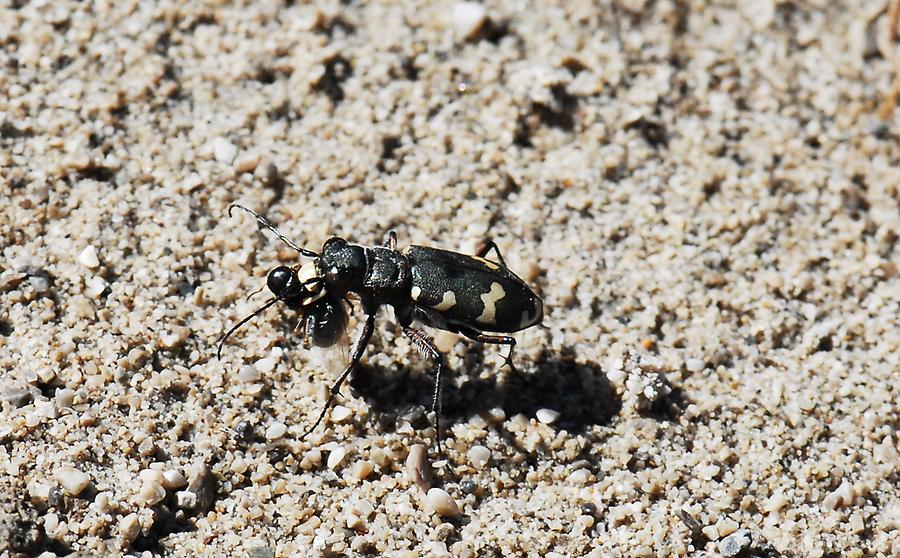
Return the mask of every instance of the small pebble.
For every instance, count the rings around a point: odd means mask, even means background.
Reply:
[[[79,263],[90,269],[94,269],[98,268],[100,264],[96,250],[93,245],[89,245],[79,254],[78,259]]]
[[[57,408],[60,409],[71,407],[74,401],[75,394],[74,390],[66,388],[62,388],[57,390],[54,396],[54,403]]]
[[[59,483],[68,495],[73,496],[77,496],[89,485],[91,481],[88,475],[73,467],[61,467],[56,472],[54,476],[55,480]]]
[[[441,331],[434,335],[433,341],[438,350],[444,353],[448,353],[452,351],[459,339],[457,334],[450,332]]]
[[[144,481],[138,494],[138,499],[144,506],[152,506],[160,502],[165,498],[166,492],[162,485],[152,481]]]
[[[31,391],[27,389],[17,388],[9,388],[0,392],[0,401],[5,401],[15,408],[19,408],[24,406],[31,402],[33,395]]]
[[[236,158],[234,162],[234,168],[236,172],[240,173],[253,172],[259,164],[260,160],[260,154],[253,152],[245,152]]]
[[[474,468],[481,470],[486,466],[491,456],[491,452],[486,446],[476,445],[471,447],[467,453],[467,457]]]
[[[591,474],[588,469],[578,469],[570,474],[567,478],[567,482],[576,485],[582,485],[587,483],[590,479]]]
[[[342,423],[352,416],[353,413],[351,409],[341,405],[337,405],[333,407],[331,414],[331,418],[332,422],[338,423]]]
[[[213,140],[212,147],[214,157],[218,162],[226,164],[231,164],[234,160],[238,152],[238,148],[233,144],[227,140],[221,137],[218,137]]]
[[[728,557],[738,556],[750,547],[751,538],[748,530],[740,530],[719,541],[718,546],[719,551],[723,556]]]
[[[140,532],[140,524],[136,513],[132,513],[121,518],[118,525],[119,535],[126,541],[130,543],[136,539]]]
[[[539,409],[536,413],[536,417],[541,423],[548,424],[552,424],[556,422],[560,417],[560,413],[554,410],[545,408],[543,409]]]
[[[351,474],[355,478],[359,480],[363,480],[369,476],[374,470],[373,465],[369,461],[365,460],[360,460],[355,463]]]
[[[452,21],[454,29],[458,36],[464,39],[468,39],[476,36],[487,22],[486,8],[482,4],[475,2],[457,2],[452,9]]]
[[[267,357],[257,360],[254,364],[255,368],[260,372],[264,374],[272,372],[274,370],[277,363],[276,359],[272,357]]]
[[[43,523],[45,531],[49,534],[55,532],[59,525],[59,516],[55,513],[47,513],[44,517]]]
[[[845,478],[836,490],[826,495],[822,502],[823,507],[834,510],[851,505],[855,497],[855,490],[852,484]]]
[[[327,458],[326,465],[329,469],[335,470],[340,467],[344,460],[347,455],[347,451],[344,447],[340,446],[330,452]]]
[[[85,294],[90,297],[96,298],[102,295],[108,285],[102,277],[97,276],[93,276],[86,280],[86,287]]]
[[[180,471],[174,470],[167,470],[163,472],[162,481],[162,485],[168,490],[172,490],[181,488],[187,485],[187,479]]]
[[[427,456],[427,451],[424,445],[416,444],[410,448],[406,461],[406,471],[409,478],[424,491],[428,489],[431,485],[429,478],[430,477],[428,469]]]
[[[253,365],[244,365],[238,372],[236,376],[238,380],[242,382],[251,383],[258,381],[261,377],[259,370]]]
[[[181,509],[186,509],[191,510],[197,508],[197,496],[195,493],[188,491],[177,491],[175,495],[176,506]]]
[[[215,496],[217,485],[215,477],[206,465],[202,464],[196,464],[189,475],[188,482],[188,490],[196,495],[195,507],[191,508],[200,511],[206,511],[211,507]]]
[[[434,487],[428,490],[426,497],[426,506],[432,511],[443,517],[449,517],[458,515],[459,509],[455,501],[444,489]]]
[[[265,436],[267,440],[273,440],[278,439],[282,437],[286,434],[287,430],[287,426],[282,422],[274,422],[269,425],[265,432]]]

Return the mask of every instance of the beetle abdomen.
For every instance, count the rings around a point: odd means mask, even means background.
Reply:
[[[407,254],[410,261],[412,279],[411,296],[416,305],[441,315],[447,323],[463,325],[478,330],[497,332],[514,332],[535,325],[542,320],[542,301],[521,279],[502,265],[483,258],[423,246],[411,246]]]

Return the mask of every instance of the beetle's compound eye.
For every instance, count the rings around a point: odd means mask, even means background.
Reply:
[[[283,296],[288,286],[294,279],[293,271],[289,268],[285,266],[279,266],[269,272],[267,279],[267,285],[271,292],[277,297]]]

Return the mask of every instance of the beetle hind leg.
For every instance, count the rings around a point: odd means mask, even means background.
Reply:
[[[441,435],[441,427],[440,422],[442,410],[441,394],[443,365],[443,359],[441,354],[435,346],[426,336],[423,332],[409,327],[403,327],[403,332],[413,343],[421,353],[431,358],[435,363],[436,369],[435,382],[432,403],[432,410],[435,414],[435,442],[436,450],[439,455],[443,455],[443,449]]]
[[[498,246],[492,238],[486,238],[481,241],[476,251],[475,255],[482,258],[488,254],[493,249],[497,256],[500,264],[506,267],[505,262]]]
[[[476,330],[464,327],[456,326],[454,329],[456,333],[461,334],[472,340],[488,344],[509,345],[509,352],[504,358],[504,365],[508,366],[515,373],[517,370],[513,362],[513,355],[517,342],[515,338],[511,336],[486,334]]]

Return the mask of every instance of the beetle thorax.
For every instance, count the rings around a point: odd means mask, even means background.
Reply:
[[[338,237],[333,237],[324,243],[321,255],[317,262],[318,271],[320,276],[324,277],[329,291],[339,295],[343,294],[349,291],[355,291],[360,288],[367,274],[367,260],[364,247],[350,244]]]

